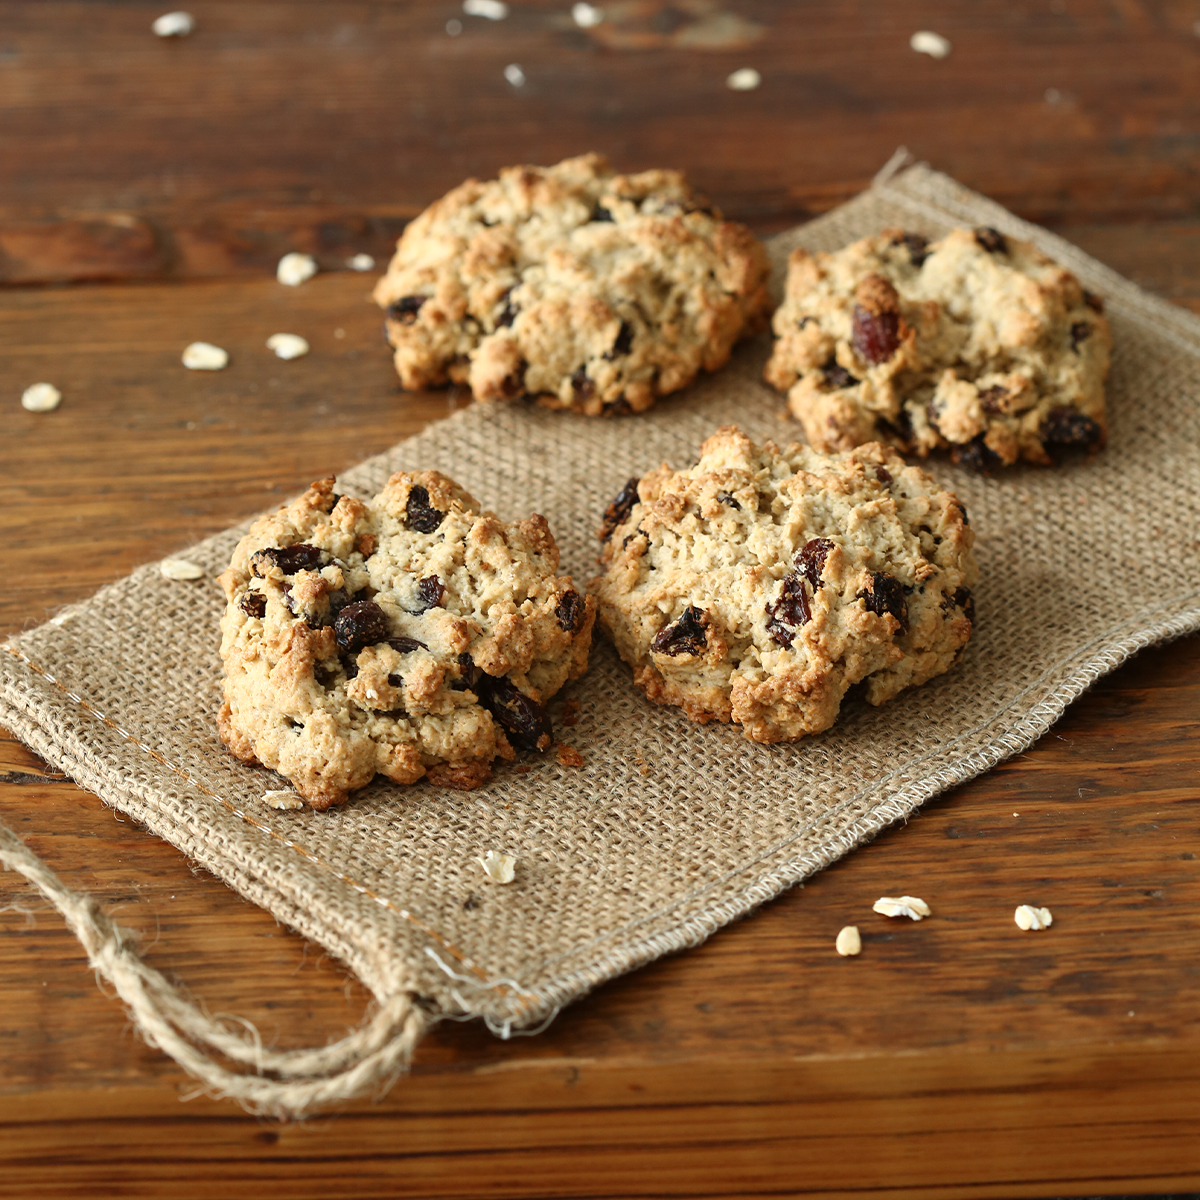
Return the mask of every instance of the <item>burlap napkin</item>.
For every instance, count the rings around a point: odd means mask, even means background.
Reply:
[[[150,1037],[212,1086],[259,1106],[289,1112],[356,1094],[403,1066],[430,1013],[475,1013],[500,1034],[535,1026],[604,980],[698,941],[846,853],[939,792],[972,777],[1033,742],[1090,683],[1140,648],[1200,628],[1200,320],[1149,296],[1068,244],[922,166],[883,179],[851,203],[770,243],[779,272],[793,245],[828,250],[892,224],[935,236],[958,224],[987,224],[1039,244],[1106,299],[1114,336],[1109,448],[1094,461],[1053,470],[1020,467],[985,479],[940,460],[930,465],[964,499],[978,537],[977,629],[960,667],[879,710],[851,703],[833,730],[793,745],[757,746],[731,727],[699,725],[644,700],[607,642],[597,641],[588,674],[565,693],[580,702],[580,721],[559,734],[583,755],[583,767],[562,767],[551,754],[527,771],[501,766],[490,784],[469,793],[377,783],[330,813],[272,811],[260,798],[278,779],[234,761],[217,741],[219,573],[241,531],[229,530],[181,553],[210,572],[199,583],[169,582],[151,565],[9,643],[0,657],[0,720],[55,766],[349,964],[379,999],[380,1011],[354,1037],[323,1051],[262,1057],[183,1002],[86,900],[70,894],[8,834],[2,854],[53,894]],[[798,440],[800,427],[783,415],[783,398],[760,382],[768,339],[744,347],[727,368],[638,418],[595,422],[529,407],[474,406],[341,476],[340,489],[367,495],[399,468],[438,467],[507,519],[536,510],[548,516],[568,569],[581,583],[594,572],[598,515],[625,480],[664,460],[683,466],[717,425],[737,421],[754,439]],[[508,850],[519,860],[512,885],[490,884],[475,859],[486,849]]]

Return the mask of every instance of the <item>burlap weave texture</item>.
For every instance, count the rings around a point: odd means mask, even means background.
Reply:
[[[580,723],[558,734],[583,754],[582,768],[563,767],[550,754],[523,773],[501,763],[491,783],[470,793],[378,782],[329,813],[271,811],[259,798],[278,778],[235,762],[217,741],[219,589],[212,578],[226,565],[240,527],[181,552],[210,572],[199,584],[166,581],[149,565],[35,630],[10,640],[0,658],[0,721],[72,777],[348,963],[381,1000],[412,990],[447,1012],[474,1012],[500,1032],[535,1024],[606,979],[699,940],[832,861],[944,789],[978,774],[1038,738],[1087,685],[1141,647],[1200,628],[1200,320],[1145,294],[1077,250],[922,166],[884,180],[849,204],[770,243],[779,274],[793,245],[830,250],[891,224],[935,236],[958,224],[987,224],[1034,241],[1106,298],[1115,340],[1108,449],[1093,461],[1051,470],[1022,466],[985,479],[938,459],[928,466],[963,498],[978,539],[977,627],[962,665],[879,710],[852,702],[832,730],[794,745],[756,746],[728,726],[695,726],[677,710],[650,706],[601,637],[587,675],[562,694],[580,702]],[[766,337],[741,349],[727,368],[639,417],[601,422],[525,407],[475,406],[340,476],[339,489],[369,495],[397,468],[440,468],[507,520],[537,510],[546,515],[578,584],[594,574],[600,512],[626,479],[664,461],[684,466],[716,426],[735,421],[755,439],[800,440],[800,430],[760,375],[770,345]],[[517,880],[507,888],[487,883],[475,858],[490,847],[518,856]]]

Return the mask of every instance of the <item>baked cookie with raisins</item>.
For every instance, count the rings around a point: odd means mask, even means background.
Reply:
[[[846,689],[864,680],[866,700],[877,706],[947,670],[957,661],[971,634],[977,571],[966,513],[954,494],[877,442],[830,457],[803,445],[757,445],[732,425],[704,441],[697,464],[678,472],[666,465],[628,483],[609,507],[602,530],[604,574],[589,585],[598,600],[600,619],[644,693],[657,703],[679,705],[692,720],[738,722],[747,737],[760,742],[791,740],[826,729],[835,721]]]
[[[493,758],[513,759],[514,748],[547,749],[553,736],[545,702],[586,668],[596,604],[557,573],[559,553],[546,521],[540,514],[507,525],[444,475],[430,471],[394,474],[374,500],[335,494],[333,479],[320,480],[292,504],[258,520],[239,543],[221,580],[228,602],[221,624],[225,696],[218,723],[222,740],[241,761],[270,767],[287,777],[307,803],[318,810],[340,803],[378,773],[405,785],[427,776],[437,784],[468,789],[488,779]]]
[[[892,229],[827,254],[796,250],[790,256],[785,299],[772,320],[777,340],[764,376],[771,385],[788,392],[789,409],[802,423],[811,444],[827,453],[878,439],[920,456],[949,448],[955,460],[984,471],[1022,459],[1041,464],[1057,463],[1068,451],[1096,452],[1105,442],[1105,386],[1112,342],[1101,299],[1083,290],[1075,276],[1030,245],[989,228],[961,228],[932,243],[918,235]]]
[[[507,167],[492,181],[467,180],[407,225],[387,272],[375,288],[375,299],[386,311],[385,330],[403,386],[418,390],[451,382],[468,384],[478,401],[511,401],[528,397],[547,407],[598,415],[644,411],[659,397],[684,387],[703,369],[713,371],[725,364],[737,339],[764,326],[769,307],[766,251],[745,226],[727,221],[690,187],[680,171],[656,170],[617,175],[600,155],[588,154],[548,167]]]

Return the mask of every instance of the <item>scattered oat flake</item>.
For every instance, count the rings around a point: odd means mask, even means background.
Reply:
[[[838,954],[842,956],[856,956],[861,952],[862,946],[860,933],[856,926],[851,925],[841,929],[836,938],[835,947]]]
[[[726,86],[732,90],[739,91],[748,91],[757,89],[761,85],[762,79],[760,74],[755,68],[746,67],[734,71],[726,78]]]
[[[164,578],[179,581],[189,581],[199,579],[205,576],[206,572],[202,567],[195,563],[181,558],[168,557],[160,561],[159,568]]]
[[[310,347],[306,339],[298,335],[286,333],[278,333],[270,336],[266,342],[267,348],[273,351],[280,359],[289,360],[304,356],[309,353]]]
[[[21,404],[26,410],[32,412],[47,412],[56,409],[62,401],[62,395],[58,388],[48,382],[38,382],[29,387],[22,393]]]
[[[937,59],[941,59],[947,57],[951,50],[951,43],[944,37],[932,31],[917,31],[910,39],[910,45],[913,50]]]
[[[875,912],[888,917],[908,917],[914,921],[918,921],[931,915],[931,909],[922,899],[906,895],[897,898],[887,897],[882,897],[874,903],[873,908]]]
[[[604,19],[603,10],[588,3],[575,3],[571,9],[573,21],[581,28],[592,28],[602,23]]]
[[[515,866],[516,860],[514,856],[500,851],[492,850],[487,850],[482,857],[477,859],[491,881],[502,884],[507,884],[512,882],[515,876]]]
[[[1053,922],[1052,914],[1048,908],[1022,904],[1017,907],[1014,914],[1014,921],[1019,928],[1026,931],[1040,931],[1050,926]]]
[[[192,33],[195,27],[194,17],[186,11],[174,11],[162,15],[155,19],[152,25],[153,32],[161,38],[178,37],[185,37]]]
[[[304,806],[303,801],[292,790],[267,790],[261,798],[266,805],[276,810],[291,811],[301,810]]]
[[[581,753],[573,747],[561,743],[556,746],[558,760],[561,766],[576,767],[581,767],[584,763],[584,759]]]
[[[505,79],[515,88],[519,88],[525,85],[526,79],[525,73],[519,64],[511,63],[505,67],[504,72]]]
[[[375,266],[375,259],[372,255],[365,253],[358,253],[346,260],[346,264],[349,269],[360,272],[364,272],[372,270]]]
[[[463,0],[463,10],[466,15],[486,18],[495,21],[503,20],[508,16],[509,10],[508,5],[501,0]]]
[[[279,282],[288,286],[298,286],[314,276],[318,270],[317,263],[311,255],[297,252],[291,252],[282,257],[277,266],[277,278]]]
[[[206,342],[195,342],[188,345],[183,352],[181,361],[186,368],[193,370],[208,370],[212,371],[224,369],[228,362],[228,353],[222,348]]]

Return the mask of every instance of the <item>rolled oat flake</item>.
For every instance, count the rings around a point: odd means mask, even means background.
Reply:
[[[61,402],[62,395],[58,388],[48,382],[40,382],[32,385],[26,389],[22,395],[21,404],[28,412],[48,412],[57,408]]]
[[[228,353],[222,348],[206,342],[195,342],[188,345],[183,352],[181,359],[184,366],[191,370],[207,370],[212,371],[224,369],[228,362]]]
[[[194,17],[186,11],[175,11],[161,15],[153,22],[152,27],[154,33],[161,38],[178,37],[185,37],[191,34],[195,27]]]
[[[861,952],[862,946],[860,932],[856,926],[851,925],[841,929],[836,938],[835,947],[838,954],[844,957],[849,956],[856,956]]]
[[[512,882],[515,876],[515,866],[516,860],[513,855],[501,851],[487,850],[482,857],[477,859],[491,881],[502,884],[507,884]]]
[[[298,335],[286,333],[278,333],[270,336],[266,342],[267,348],[273,351],[280,359],[289,360],[304,356],[309,353],[310,347],[306,339]]]
[[[277,278],[280,283],[289,286],[298,286],[313,277],[318,272],[318,266],[315,259],[310,255],[297,252],[291,252],[282,257],[277,266]]]
[[[1024,931],[1041,931],[1050,926],[1053,921],[1052,914],[1048,908],[1023,904],[1016,907],[1014,915],[1015,924]]]
[[[923,899],[906,895],[897,898],[889,897],[882,897],[873,904],[873,911],[888,917],[907,917],[914,921],[918,921],[931,915],[931,909]]]
[[[160,561],[159,568],[164,578],[177,581],[190,581],[202,578],[206,573],[204,568],[193,562],[181,558],[169,557]]]

